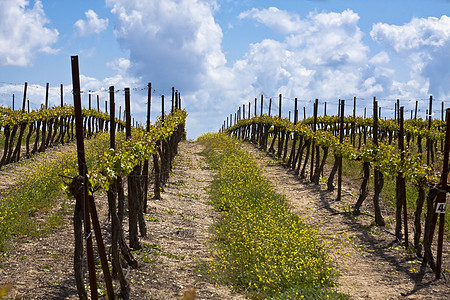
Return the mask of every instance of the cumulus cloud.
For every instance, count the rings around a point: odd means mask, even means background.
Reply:
[[[214,19],[214,11],[219,8],[214,0],[184,0],[150,1],[145,4],[137,0],[106,0],[115,19],[115,34],[122,47],[130,52],[129,60],[123,59],[112,62],[110,66],[127,72],[118,71],[118,75],[152,82],[156,89],[170,90],[172,85],[179,89],[190,114],[187,125],[189,131],[194,137],[204,130],[206,125],[219,127],[225,118],[240,105],[247,103],[262,93],[270,97],[277,97],[280,92],[287,98],[334,100],[356,96],[360,98],[416,98],[426,95],[438,81],[428,81],[427,74],[439,68],[450,70],[450,62],[442,64],[448,48],[447,18],[435,19],[414,19],[403,27],[384,24],[375,24],[370,36],[385,48],[373,55],[364,41],[364,34],[358,26],[359,15],[350,9],[339,12],[313,12],[303,18],[291,12],[272,7],[265,9],[251,9],[238,15],[238,19],[255,21],[278,33],[279,39],[266,39],[250,44],[245,55],[228,66],[222,50],[222,30]],[[398,56],[406,52],[409,60],[403,64],[411,71],[399,80],[395,69],[398,65]],[[443,70],[442,86],[450,80],[449,71]]]
[[[222,31],[219,25],[214,22],[213,11],[216,7],[215,2],[208,1],[186,0],[176,1],[172,0],[143,2],[138,0],[107,0],[107,5],[111,6],[111,11],[115,18],[115,33],[121,45],[130,51],[130,58],[133,63],[134,72],[147,80],[159,83],[171,82],[184,91],[193,91],[198,89],[206,75],[223,66],[226,62],[225,57],[221,50]]]
[[[287,34],[299,31],[303,26],[298,15],[287,12],[288,11],[280,10],[275,7],[270,7],[267,9],[261,9],[254,8],[250,10],[240,13],[238,19],[250,18],[254,19],[261,23],[278,32],[283,34]]]
[[[42,52],[51,53],[56,51],[50,47],[58,40],[58,30],[45,27],[49,22],[45,14],[41,0],[37,0],[32,8],[29,7],[29,1],[21,0],[2,0],[0,3],[0,65],[8,65],[25,66],[30,64],[36,52]]]
[[[99,16],[93,10],[89,9],[85,14],[86,20],[80,19],[75,22],[74,27],[76,28],[77,32],[80,36],[84,36],[92,34],[98,34],[105,30],[108,26],[108,24],[109,20],[107,18],[103,19],[97,17]]]
[[[230,113],[230,107],[234,108],[253,99],[261,93],[271,96],[277,96],[280,92],[286,97],[333,99],[355,96],[373,96],[372,92],[378,92],[390,87],[389,82],[381,73],[381,68],[390,58],[386,55],[380,54],[369,63],[369,48],[362,42],[363,34],[358,26],[359,15],[349,9],[339,13],[312,13],[302,20],[298,15],[272,7],[264,10],[253,9],[240,14],[238,18],[254,20],[284,35],[281,40],[267,39],[250,45],[246,54],[231,66],[226,66],[226,59],[221,49],[222,33],[213,16],[216,2],[192,0],[152,1],[143,5],[141,1],[107,0],[115,19],[115,33],[121,45],[130,51],[130,63],[129,70],[137,76],[153,83],[156,88],[169,84],[177,87],[186,98],[185,103],[192,116],[197,115],[203,119],[203,124],[218,124],[217,120]],[[194,136],[202,130],[198,122],[188,120],[188,129],[194,131]],[[274,22],[280,19],[285,19],[282,23]]]
[[[428,87],[427,93],[431,93],[441,97],[450,96],[450,91],[447,84],[450,80],[450,62],[449,58],[450,48],[450,17],[444,15],[440,18],[433,17],[425,18],[414,18],[409,22],[401,26],[382,23],[375,24],[370,34],[373,39],[387,48],[387,49],[403,58],[405,64],[409,69],[411,80],[404,84],[405,86],[404,90],[411,89],[414,85],[418,90],[420,85]]]
[[[288,34],[283,41],[266,40],[251,46],[245,58],[236,65],[245,65],[246,72],[253,72],[254,86],[261,90],[266,89],[273,93],[282,92],[289,97],[313,98],[318,97],[327,98],[348,96],[368,89],[362,88],[365,83],[361,77],[363,68],[369,68],[367,64],[369,48],[362,41],[363,34],[357,24],[360,16],[350,10],[346,10],[341,13],[311,13],[303,20],[297,15],[273,8],[264,10],[253,9],[240,15],[240,18],[252,18],[264,24],[277,31],[283,31],[273,25],[274,21],[282,15],[288,16],[289,26],[284,26],[284,32]]]

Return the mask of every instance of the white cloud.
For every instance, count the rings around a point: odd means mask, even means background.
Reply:
[[[0,3],[0,65],[10,65],[25,66],[30,64],[36,52],[54,53],[55,51],[50,47],[58,40],[58,31],[55,29],[51,29],[46,26],[49,22],[45,14],[41,0],[37,0],[32,8],[29,7],[29,1],[21,0],[2,0]]]
[[[424,86],[429,88],[427,92],[439,97],[446,97],[450,96],[450,90],[447,83],[450,82],[450,61],[449,57],[450,49],[450,17],[444,15],[440,18],[431,17],[427,18],[414,18],[409,22],[401,26],[382,23],[375,24],[370,34],[373,39],[381,44],[394,53],[399,55],[404,61],[405,66],[408,68],[411,79],[402,85],[401,83],[397,84],[404,91],[410,90],[414,88],[418,91],[423,91]]]
[[[303,26],[298,15],[287,12],[288,11],[280,10],[275,7],[270,7],[267,9],[260,9],[255,8],[241,13],[238,17],[240,19],[248,18],[252,18],[274,30],[278,32],[283,34],[287,34],[299,31]]]
[[[290,23],[284,27],[284,32],[289,33],[283,41],[265,40],[260,43],[252,45],[245,57],[235,68],[239,65],[244,66],[247,73],[252,73],[254,80],[253,86],[259,90],[265,90],[275,94],[282,92],[288,97],[314,98],[318,97],[327,98],[335,98],[349,96],[362,91],[364,80],[361,78],[363,74],[361,69],[367,68],[367,55],[369,50],[362,40],[363,35],[357,24],[359,16],[350,10],[346,10],[341,13],[310,13],[306,19],[301,19],[296,15],[273,8],[265,10],[254,9],[240,15],[241,18],[250,16],[272,28],[274,23],[281,15],[289,16]]]
[[[426,19],[422,18],[414,18],[408,23],[401,26],[378,23],[374,25],[370,34],[374,40],[387,46],[398,52],[409,50],[416,50],[426,48],[431,48],[431,49],[445,46],[450,36],[450,17],[444,15],[439,19],[434,17],[430,17]]]
[[[84,20],[80,19],[75,22],[74,26],[80,36],[85,36],[91,34],[98,34],[105,30],[108,26],[108,24],[109,20],[107,18],[103,19],[99,19],[97,13],[90,9],[86,12],[85,11],[86,20]]]
[[[390,58],[388,54],[384,51],[381,51],[370,59],[369,62],[373,64],[380,65],[388,64],[390,62]]]
[[[189,135],[194,137],[206,129],[219,128],[225,118],[244,103],[246,104],[262,93],[270,97],[277,97],[280,92],[288,99],[297,98],[305,100],[318,98],[322,101],[336,101],[340,98],[381,98],[424,97],[428,92],[429,83],[423,75],[437,56],[437,49],[446,49],[446,31],[438,26],[428,30],[430,37],[422,36],[420,44],[427,47],[427,51],[419,51],[415,48],[409,50],[410,73],[399,80],[395,71],[398,66],[396,50],[409,48],[403,45],[414,45],[413,41],[402,40],[395,46],[395,27],[381,26],[370,35],[378,41],[387,41],[391,44],[383,44],[386,48],[373,55],[363,39],[365,34],[358,27],[359,15],[351,10],[326,13],[313,12],[303,19],[295,14],[272,7],[267,9],[252,9],[240,14],[239,18],[257,21],[282,35],[280,39],[265,39],[249,45],[247,52],[231,66],[227,66],[225,56],[222,51],[222,31],[214,19],[213,12],[218,9],[215,1],[199,0],[184,0],[152,1],[145,4],[137,0],[106,0],[115,18],[115,33],[122,47],[130,51],[129,60],[123,59],[111,63],[110,67],[115,68],[120,76],[150,81],[157,90],[165,90],[169,96],[170,87],[174,86],[181,91],[183,102],[190,115],[187,122]],[[283,107],[291,106],[288,101]]]
[[[208,1],[186,0],[176,1],[172,0],[143,2],[138,0],[107,0],[107,5],[112,7],[111,11],[115,17],[115,33],[122,47],[130,50],[130,60],[134,63],[132,67],[135,73],[149,81],[153,81],[157,85],[169,82],[185,91],[194,91],[198,89],[207,75],[227,63],[221,50],[222,30],[215,22],[212,12],[216,7],[215,2]]]

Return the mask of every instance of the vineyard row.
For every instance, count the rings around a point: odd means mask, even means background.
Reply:
[[[446,171],[441,172],[434,167],[440,165],[445,154],[444,147],[447,130],[444,121],[427,119],[404,120],[404,108],[399,106],[398,119],[392,120],[379,120],[377,102],[374,98],[373,109],[373,117],[365,119],[353,116],[345,117],[343,100],[340,101],[340,115],[318,117],[317,112],[318,100],[314,105],[314,117],[298,121],[297,100],[295,104],[294,123],[287,118],[281,118],[281,108],[278,116],[262,115],[245,118],[245,106],[243,110],[243,119],[237,117],[234,124],[223,125],[221,130],[237,138],[249,141],[258,145],[261,150],[266,151],[282,160],[285,166],[292,169],[300,179],[307,179],[307,171],[310,181],[317,185],[324,171],[324,167],[330,152],[335,160],[327,180],[327,189],[333,192],[336,173],[338,173],[338,201],[341,197],[342,159],[360,163],[363,176],[358,199],[352,209],[355,214],[360,213],[360,207],[369,194],[369,182],[372,166],[374,179],[373,200],[375,221],[378,226],[385,226],[385,221],[381,214],[379,198],[384,185],[384,177],[396,178],[396,216],[395,235],[400,242],[403,238],[406,247],[410,247],[408,236],[405,183],[410,183],[417,191],[417,196],[414,214],[414,234],[412,246],[419,255],[437,272],[435,276],[440,276],[440,265],[435,263],[431,250],[431,245],[437,218],[436,207],[445,208],[446,181],[442,183]],[[425,222],[421,220],[425,200],[427,200]],[[425,142],[426,155],[423,150],[423,142]],[[235,116],[240,116],[240,108]],[[439,223],[444,223],[443,217]]]

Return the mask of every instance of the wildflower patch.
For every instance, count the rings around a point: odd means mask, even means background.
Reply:
[[[240,149],[239,143],[221,134],[207,134],[199,138],[199,142],[207,146],[205,153],[210,163],[216,171],[217,175],[210,192],[213,204],[222,214],[220,220],[214,229],[215,239],[212,245],[212,260],[209,266],[209,277],[218,282],[224,283],[240,291],[245,291],[252,299],[279,299],[324,298],[346,298],[346,296],[332,291],[337,276],[337,272],[324,244],[319,238],[315,229],[305,223],[296,215],[290,212],[290,208],[283,197],[275,193],[250,155]]]

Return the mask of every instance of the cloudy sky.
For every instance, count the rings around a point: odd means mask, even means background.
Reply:
[[[327,102],[327,114],[333,114],[338,99],[347,99],[346,112],[351,113],[351,100],[356,95],[358,106],[357,114],[362,115],[365,106],[370,112],[373,97],[379,98],[383,116],[393,115],[394,101],[398,98],[407,110],[412,109],[417,99],[424,114],[430,94],[436,99],[433,112],[439,118],[442,100],[447,108],[450,104],[450,0],[356,0],[352,1],[332,0],[276,0],[107,0],[103,1],[75,0],[0,0],[0,105],[11,106],[14,93],[16,107],[21,106],[24,82],[28,82],[29,87],[27,95],[31,108],[37,108],[44,102],[46,82],[50,84],[49,99],[51,106],[60,103],[60,84],[64,84],[64,101],[72,105],[70,55],[79,55],[82,90],[94,91],[93,97],[99,96],[102,110],[108,97],[107,89],[113,84],[118,91],[115,99],[123,102],[123,87],[131,87],[132,104],[131,113],[139,121],[145,121],[147,83],[152,82],[152,118],[161,113],[161,94],[170,100],[172,85],[179,90],[188,113],[188,137],[193,138],[206,131],[216,131],[229,114],[236,112],[237,108],[260,97],[277,99],[271,108],[277,111],[278,94],[283,94],[283,113],[287,115],[297,97],[309,114],[315,97],[321,104],[319,112],[323,113],[323,104]],[[82,96],[86,106],[87,93]],[[266,100],[264,109],[266,114],[268,106]]]

